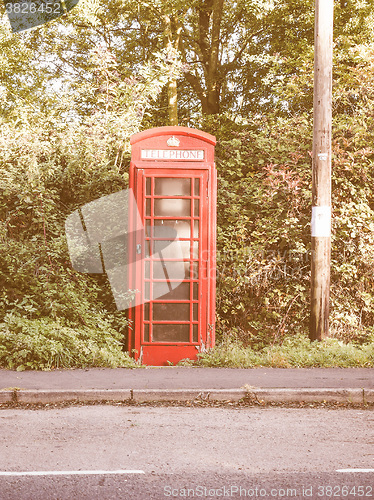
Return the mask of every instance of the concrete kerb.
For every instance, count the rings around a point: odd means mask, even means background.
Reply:
[[[374,401],[374,389],[367,389],[363,390],[363,396],[364,402],[369,403],[373,403]]]
[[[137,389],[132,391],[133,393],[133,400],[137,402],[156,401],[193,401],[197,400],[204,401],[238,401],[246,397],[247,393],[246,389],[203,389],[205,390],[197,389],[175,389],[171,390],[165,389],[166,390],[156,389]]]
[[[247,397],[251,397],[259,401],[269,402],[325,402],[359,403],[374,402],[374,391],[370,390],[348,388],[346,389],[327,389],[329,388],[313,389],[300,388],[298,389],[283,388],[281,389],[258,389],[248,390]]]
[[[131,401],[135,402],[168,401],[238,401],[244,399],[261,403],[316,402],[369,403],[374,402],[374,389],[330,389],[326,388],[314,389],[276,388],[266,389],[247,386],[242,388],[224,389],[132,389],[106,390],[36,390],[8,389],[0,391],[0,403],[9,403],[14,402],[34,404],[38,403],[47,404],[75,401],[83,402],[98,401]]]
[[[0,392],[0,403],[6,403],[14,401],[15,390],[3,390],[1,391]]]
[[[39,403],[45,404],[52,403],[56,403],[72,401],[78,401],[82,402],[87,401],[102,401],[106,400],[111,401],[125,401],[131,399],[131,390],[89,390],[86,389],[82,390],[16,390],[11,393],[11,397],[6,402],[28,403],[32,404]]]

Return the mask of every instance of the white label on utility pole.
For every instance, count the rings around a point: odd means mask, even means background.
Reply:
[[[312,209],[311,234],[312,237],[331,237],[331,206],[313,206]]]
[[[320,153],[317,155],[319,160],[322,161],[326,161],[328,157],[328,154],[326,153]]]

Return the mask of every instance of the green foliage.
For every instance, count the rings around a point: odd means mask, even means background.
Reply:
[[[262,120],[233,133],[218,140],[217,161],[219,180],[218,203],[218,309],[220,330],[235,328],[243,341],[252,345],[261,345],[280,339],[289,332],[306,331],[308,316],[307,298],[309,282],[309,240],[311,184],[310,163],[310,123],[307,118],[274,120],[272,124],[265,116]]]
[[[198,366],[241,368],[263,367],[286,368],[315,367],[374,367],[374,352],[373,335],[370,342],[363,345],[358,345],[350,343],[344,343],[336,339],[327,339],[321,342],[312,342],[302,334],[285,338],[283,344],[268,346],[260,350],[254,350],[249,347],[244,347],[240,342],[229,339],[206,353],[199,355]]]
[[[244,344],[259,347],[282,340],[285,335],[307,332],[309,319],[310,247],[312,122],[309,114],[288,118],[272,118],[268,115],[243,126],[233,126],[231,131],[223,129],[222,135],[218,133],[217,161],[218,175],[218,289],[217,297],[219,334],[223,335],[227,329],[235,332]],[[360,99],[355,106],[365,108],[365,117],[334,114],[332,194],[333,217],[331,289],[331,335],[345,341],[366,341],[374,321],[374,178],[373,159],[374,123],[371,102]],[[370,65],[360,69],[364,74],[371,69]]]
[[[8,123],[3,124],[3,140],[0,145],[1,182],[0,203],[1,224],[0,229],[0,318],[4,318],[1,329],[0,346],[1,351],[0,366],[34,368],[66,367],[98,364],[112,366],[126,362],[122,352],[123,336],[127,322],[124,313],[116,312],[108,283],[102,276],[90,276],[75,272],[70,265],[64,230],[64,222],[68,214],[81,204],[126,186],[126,180],[111,157],[112,153],[105,143],[98,141],[94,128],[86,137],[80,129],[67,128],[52,133],[40,123],[32,128],[28,123],[16,130]],[[87,350],[82,349],[83,339],[87,339]]]
[[[132,363],[123,352],[128,322],[125,312],[117,312],[107,277],[100,275],[85,275],[74,271],[71,266],[66,242],[64,225],[67,216],[81,205],[127,187],[128,179],[129,137],[139,129],[144,113],[167,79],[170,69],[165,67],[160,59],[139,69],[140,79],[115,85],[115,67],[103,57],[95,62],[105,72],[105,78],[112,79],[110,99],[104,92],[104,99],[96,101],[94,114],[67,121],[62,114],[69,112],[68,102],[61,102],[58,110],[48,109],[43,112],[28,105],[9,107],[0,119],[0,316],[1,327],[0,342],[0,366],[21,369],[28,369],[85,366],[128,366]]]
[[[22,371],[28,369],[38,369],[47,370],[59,368],[90,367],[94,366],[111,367],[136,367],[134,360],[121,350],[122,342],[122,335],[115,330],[107,319],[103,319],[97,324],[92,324],[73,328],[66,325],[62,318],[55,320],[45,317],[38,319],[28,319],[22,315],[17,315],[13,313],[8,313],[0,325],[0,367]]]

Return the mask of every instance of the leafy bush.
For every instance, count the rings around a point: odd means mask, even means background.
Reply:
[[[90,155],[90,140],[97,144],[95,130],[91,130],[90,135],[85,133],[85,125],[80,129],[66,127],[60,131],[52,132],[39,116],[41,121],[21,124],[17,131],[8,123],[4,122],[0,144],[0,163],[2,175],[0,182],[0,213],[1,217],[0,236],[0,316],[3,320],[0,347],[2,354],[0,366],[23,366],[29,368],[45,368],[49,366],[69,366],[95,363],[113,365],[123,359],[122,348],[118,336],[122,338],[127,324],[124,313],[116,311],[108,282],[103,276],[84,275],[74,271],[71,267],[64,231],[65,218],[80,204],[126,186],[127,178],[111,163],[108,149],[98,147],[95,151],[97,165],[93,166],[94,159]],[[116,342],[109,343],[110,335],[98,337],[94,330],[101,324],[112,325],[107,331],[116,334]],[[90,344],[89,352],[79,358],[81,340],[89,329],[94,333],[86,340]],[[19,357],[15,352],[15,345],[21,346]],[[66,355],[64,349],[63,335],[66,335]],[[9,348],[9,361],[4,354]],[[52,333],[55,328],[58,333],[56,338]],[[108,352],[103,348],[108,340]],[[52,349],[48,356],[46,345]],[[8,318],[19,318],[16,323]],[[92,345],[97,340],[97,349]]]
[[[117,312],[107,277],[102,275],[84,275],[73,270],[69,258],[64,225],[67,216],[80,206],[107,194],[126,189],[128,182],[127,168],[129,157],[128,148],[130,135],[138,130],[145,108],[161,89],[170,71],[170,66],[158,59],[154,65],[150,63],[143,68],[142,79],[113,86],[117,91],[116,103],[95,107],[96,112],[71,123],[51,109],[44,114],[27,106],[15,108],[0,119],[0,323],[0,366],[33,369],[42,368],[84,366],[123,366],[131,362],[123,352],[128,322],[125,312]],[[115,68],[110,67],[103,77],[116,73]],[[61,114],[68,109],[57,109]],[[99,57],[97,64],[103,64]]]
[[[244,343],[256,346],[263,346],[275,340],[281,340],[287,333],[306,332],[308,321],[308,311],[306,301],[309,285],[310,219],[311,185],[310,158],[310,123],[307,117],[291,120],[281,120],[271,123],[265,119],[233,132],[220,139],[217,151],[219,183],[218,200],[218,310],[220,331],[234,329]]]
[[[18,315],[7,314],[0,326],[0,366],[21,371],[27,369],[45,369],[83,367],[97,366],[114,367],[122,366],[129,367],[135,366],[134,360],[130,358],[128,354],[121,351],[122,337],[110,324],[107,320],[102,320],[101,324],[75,328],[64,326],[62,321],[45,318],[31,320]]]
[[[282,341],[287,335],[307,332],[309,323],[310,267],[311,172],[312,128],[311,116],[271,119],[265,117],[219,135],[217,151],[218,185],[218,268],[217,298],[219,336],[234,333],[244,344],[257,348]],[[374,151],[369,145],[374,141],[374,114],[367,113],[360,126],[357,117],[337,115],[334,122],[332,192],[333,220],[331,282],[331,335],[344,341],[366,341],[370,334],[374,319]]]
[[[268,367],[288,368],[295,367],[374,367],[374,350],[373,335],[370,342],[362,345],[347,343],[332,338],[319,342],[311,342],[306,336],[300,335],[290,337],[286,337],[282,345],[271,345],[259,350],[255,350],[249,347],[244,347],[240,342],[230,339],[223,342],[208,352],[199,355],[198,365],[202,366],[239,368]]]

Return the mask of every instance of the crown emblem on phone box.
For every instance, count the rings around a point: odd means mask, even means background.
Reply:
[[[171,147],[177,147],[181,144],[180,143],[179,139],[174,136],[171,136],[167,141],[167,145]]]

